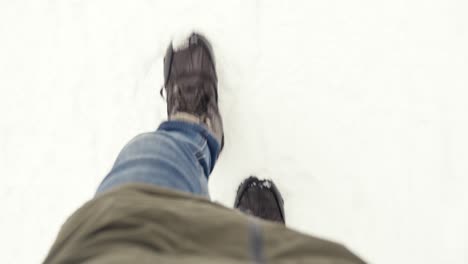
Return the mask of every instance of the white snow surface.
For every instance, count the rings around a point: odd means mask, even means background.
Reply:
[[[154,130],[166,118],[164,101],[158,95],[163,79],[162,61],[168,42],[194,30],[204,33],[213,43],[219,73],[220,107],[224,118],[226,142],[225,149],[210,179],[212,199],[231,207],[239,183],[249,175],[273,179],[284,196],[288,225],[292,228],[343,243],[370,263],[468,263],[468,15],[468,2],[459,0],[329,1],[122,1],[118,0],[22,1],[0,1],[0,235],[1,263],[39,263],[44,259],[61,225],[77,208],[90,199],[124,144],[137,134]]]

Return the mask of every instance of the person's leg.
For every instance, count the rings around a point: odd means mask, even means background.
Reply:
[[[162,124],[156,132],[140,135],[130,142],[122,151],[118,157],[111,171],[98,188],[98,194],[117,186],[132,183],[144,183],[191,193],[208,196],[207,181],[224,143],[224,136],[222,120],[218,107],[217,77],[211,45],[203,36],[194,33],[183,43],[175,49],[170,44],[164,59],[164,87],[167,97],[167,109],[169,121]]]
[[[139,135],[127,144],[119,155],[112,169],[97,190],[98,194],[127,183],[144,183],[209,197],[207,184],[209,175],[214,167],[220,148],[219,144],[207,129],[200,125],[181,121],[169,121],[163,123],[156,132]]]

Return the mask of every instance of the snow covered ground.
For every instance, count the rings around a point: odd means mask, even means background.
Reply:
[[[212,176],[210,186],[213,199],[231,206],[238,183],[250,174],[274,179],[284,194],[289,226],[316,235],[342,242],[368,261],[381,264],[404,263],[468,263],[468,16],[468,2],[459,0],[329,1],[123,1],[109,0],[79,1],[16,1],[2,0],[0,5],[0,252],[2,263],[37,263],[43,260],[61,225],[69,215],[92,196],[98,184],[108,171],[122,146],[137,133],[154,130],[165,117],[165,104],[158,94],[162,81],[162,59],[168,41],[194,29],[207,34],[215,49],[220,80],[220,102],[225,121],[226,147]]]

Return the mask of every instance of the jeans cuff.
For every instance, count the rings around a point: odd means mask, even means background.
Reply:
[[[206,139],[211,157],[211,164],[210,173],[213,169],[219,154],[220,150],[220,144],[207,128],[201,125],[193,123],[181,121],[173,120],[171,121],[165,121],[159,126],[158,130],[171,131],[177,131],[190,134],[195,133],[199,134]]]

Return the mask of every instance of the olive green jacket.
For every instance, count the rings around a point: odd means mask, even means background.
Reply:
[[[282,225],[247,216],[235,210],[229,209],[206,199],[165,189],[138,184],[124,186],[98,196],[87,203],[71,216],[63,226],[44,263],[280,263],[355,264],[364,262],[341,245],[299,233]]]

